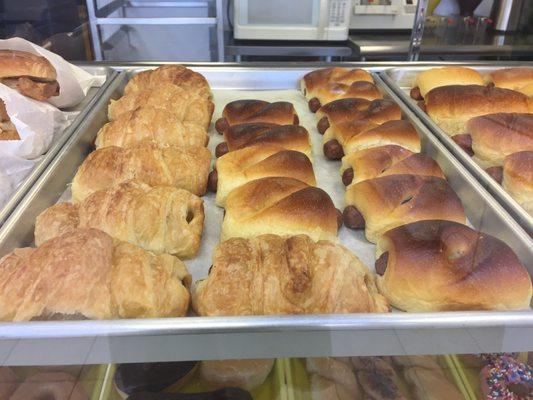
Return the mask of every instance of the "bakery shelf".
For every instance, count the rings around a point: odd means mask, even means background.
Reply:
[[[533,348],[533,313],[528,310],[509,312],[469,312],[364,314],[234,317],[197,317],[154,319],[91,321],[37,321],[0,324],[0,357],[5,365],[52,364],[90,364],[136,362],[251,358],[468,353],[523,351]],[[120,96],[129,76],[141,69],[132,68],[120,73],[97,99],[83,120],[34,186],[0,230],[0,257],[15,248],[32,244],[35,217],[47,207],[55,204],[68,186],[77,168],[92,149],[96,133],[106,121],[106,111],[109,100]],[[421,136],[423,151],[437,161],[462,200],[471,225],[500,238],[511,246],[527,266],[531,275],[533,271],[533,242],[527,234],[429,131],[407,106],[375,75],[376,83],[386,96],[398,102],[406,118],[411,120]],[[192,66],[194,70],[204,74],[214,89],[251,90],[297,89],[299,77],[321,65],[272,64],[267,66],[213,64]],[[382,65],[350,63],[340,65],[366,68],[375,72],[383,69]],[[373,248],[369,243],[365,253],[373,255]],[[328,167],[337,170],[338,164],[332,164]],[[310,135],[318,135],[315,129]]]
[[[416,103],[409,95],[409,91],[414,85],[417,75],[421,72],[437,65],[427,66],[410,66],[395,67],[388,69],[381,74],[382,78],[429,129],[467,169],[517,221],[530,235],[533,235],[533,217],[521,206],[492,178],[464,151],[441,129],[434,122]],[[472,64],[462,63],[460,65],[466,67],[470,67],[482,73],[487,73],[495,70],[499,68],[512,67],[533,67],[533,62],[492,62],[483,64],[476,63]],[[437,66],[444,66],[452,64],[445,63]]]

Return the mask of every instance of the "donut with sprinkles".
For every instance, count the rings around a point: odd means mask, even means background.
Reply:
[[[507,355],[498,356],[496,355],[488,355],[484,357],[488,364],[481,370],[481,389],[486,400],[527,400],[533,398],[533,368]]]

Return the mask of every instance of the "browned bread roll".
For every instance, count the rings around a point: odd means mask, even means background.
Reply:
[[[287,150],[295,150],[303,153],[310,157],[311,155],[311,146],[308,132],[304,127],[297,125],[279,125],[267,123],[253,123],[249,124],[243,124],[230,126],[224,133],[226,152],[230,152],[258,144],[271,144],[278,145]]]
[[[462,134],[467,132],[467,122],[472,118],[483,115],[501,112],[529,113],[529,102],[528,97],[521,93],[506,89],[494,87],[487,87],[479,85],[451,85],[436,88],[430,91],[426,96],[425,101],[425,105],[427,113],[444,132],[451,136]]]
[[[218,179],[216,201],[218,205],[224,206],[227,197],[232,190],[250,181],[261,178],[274,176],[283,177],[292,177],[312,186],[316,186],[316,182],[312,164],[308,157],[303,153],[291,150],[285,150],[278,145],[270,144],[259,144],[231,152],[217,159],[216,164],[216,174]]]
[[[324,146],[324,153],[328,159],[340,159],[343,155],[347,155],[364,149],[386,145],[399,145],[413,152],[420,152],[420,139],[417,132],[410,122],[405,120],[389,121],[381,125],[377,125],[366,120],[361,120],[357,121],[350,121],[331,126],[325,133],[323,138]],[[337,153],[330,153],[328,147],[335,141],[340,145],[342,150]]]
[[[377,292],[374,282],[374,277],[368,269],[356,256],[343,246],[327,241],[314,242],[309,236],[301,235],[283,238],[275,235],[263,235],[249,239],[234,238],[218,245],[214,252],[212,266],[207,278],[197,283],[193,296],[193,307],[200,316],[245,315],[307,314],[373,312],[389,312],[388,305],[382,296]]]
[[[516,68],[504,68],[496,70],[490,73],[490,78],[493,84],[497,87],[521,91],[525,87],[529,85],[533,84],[533,68],[521,67]]]
[[[205,146],[208,141],[208,136],[204,127],[195,123],[181,121],[179,117],[172,113],[166,110],[149,107],[143,107],[133,111],[121,114],[119,118],[104,125],[97,134],[96,143],[97,148],[113,146],[124,147],[128,147],[145,142],[154,143],[160,146]]]
[[[289,125],[293,124],[297,125],[299,122],[294,106],[289,102],[280,101],[271,103],[263,100],[237,100],[226,104],[222,112],[222,117],[216,121],[215,126],[216,130],[222,134],[229,127],[235,125],[249,123],[271,123],[279,125]]]
[[[57,79],[56,71],[52,64],[45,58],[28,52],[13,50],[0,50],[0,82],[14,89],[27,96],[37,100],[45,100],[59,94],[60,88]]]
[[[151,187],[134,181],[128,181],[106,190],[98,191],[89,196],[79,204],[61,203],[47,209],[37,217],[35,228],[35,243],[39,245],[49,239],[79,228],[95,228],[103,231],[115,238],[135,245],[156,253],[167,253],[183,258],[193,257],[199,251],[204,219],[203,203],[200,198],[184,190],[166,186]]]
[[[350,98],[333,101],[323,106],[317,111],[318,122],[317,127],[318,131],[322,134],[332,125],[336,125],[347,121],[362,120],[368,120],[377,124],[381,124],[388,121],[401,119],[401,111],[398,105],[391,100],[385,99],[379,99],[370,102],[364,99],[356,98]]]
[[[474,230],[464,225],[449,221],[428,220],[408,224],[388,231],[381,238],[378,244],[378,254],[382,254],[376,264],[383,264],[376,271],[383,276],[377,278],[380,290],[395,307],[408,312],[420,312],[466,310],[502,310],[529,309],[532,293],[531,279],[527,270],[514,253],[505,243],[493,237]]]
[[[165,65],[154,69],[141,72],[132,77],[124,89],[126,94],[155,88],[163,83],[178,86],[190,93],[194,93],[208,98],[212,97],[210,86],[204,76],[187,68],[182,65]]]
[[[311,397],[313,400],[318,399],[336,399],[340,400],[359,399],[362,394],[356,378],[348,359],[347,363],[332,357],[325,357],[321,358],[306,358],[306,365],[307,372],[311,375]]]
[[[370,101],[383,98],[382,97],[381,93],[374,83],[365,81],[357,81],[348,85],[340,83],[327,83],[315,91],[314,96],[309,102],[309,107],[312,112],[319,110],[322,105],[326,105],[331,102],[340,99],[356,98],[365,99]]]
[[[96,150],[87,157],[79,168],[72,182],[72,202],[80,202],[95,191],[109,188],[125,181],[134,179],[150,186],[171,186],[187,190],[197,195],[205,194],[211,158],[210,152],[204,147],[172,147],[160,148],[153,144],[142,144],[130,148],[108,147]]]
[[[16,128],[11,121],[6,109],[4,101],[0,98],[0,140],[20,140],[20,137]]]
[[[503,171],[503,176],[502,187],[531,215],[533,215],[533,151],[522,151],[507,156],[504,162]]]
[[[184,264],[177,258],[166,254],[156,255],[128,243],[115,241],[106,233],[93,229],[79,229],[45,242],[35,249],[17,249],[0,259],[0,268],[3,277],[0,286],[0,319],[6,321],[27,321],[33,319],[60,319],[64,318],[91,319],[139,318],[182,316],[186,313],[189,302],[189,293],[186,287],[190,282],[190,277]]]
[[[503,165],[504,160],[506,156],[516,152],[524,150],[533,151],[533,114],[505,113],[496,113],[477,117],[468,121],[467,129],[472,139],[472,149],[476,160],[482,167],[499,166]]]
[[[189,91],[187,89],[167,83],[162,83],[155,88],[137,91],[126,94],[118,100],[111,100],[108,109],[108,116],[110,120],[118,119],[121,115],[138,109],[142,107],[150,107],[167,111],[175,115],[180,121],[194,123],[208,129],[210,124],[214,108],[213,102],[208,98]]]
[[[443,67],[441,68],[432,68],[418,74],[416,81],[416,85],[419,89],[422,97],[425,97],[428,92],[435,88],[444,86],[455,85],[484,85],[485,83],[481,74],[473,69],[465,67]]]
[[[252,237],[269,233],[281,235],[287,235],[306,234],[314,240],[335,240],[338,228],[337,215],[337,210],[328,194],[321,189],[310,186],[303,182],[296,179],[285,177],[269,177],[251,181],[231,191],[226,200],[225,209],[226,210],[221,231],[221,241],[234,237]]]
[[[444,179],[431,176],[423,176],[408,174],[385,176],[367,180],[348,186],[346,191],[345,198],[346,205],[354,207],[362,214],[365,222],[365,236],[371,243],[376,243],[385,232],[398,226],[417,221],[437,219],[454,221],[460,223],[467,223],[463,207],[457,195]]]
[[[309,379],[310,385],[310,400],[345,400],[360,399],[360,388],[358,392],[352,392],[344,386],[333,380],[317,374],[311,374]]]
[[[465,398],[453,383],[448,380],[441,369],[428,369],[416,366],[405,369],[404,374],[406,380],[410,385],[413,391],[416,400],[441,400],[460,399]]]
[[[399,379],[391,364],[381,357],[352,357],[351,360],[357,372],[357,378],[362,388],[365,395],[364,399],[387,400],[406,400],[398,384]]]
[[[431,157],[418,153],[414,153],[402,147],[395,145],[387,145],[363,150],[350,154],[342,159],[341,173],[343,174],[343,182],[346,184],[356,183],[381,176],[401,174],[412,174],[445,178],[444,174],[439,166]],[[354,179],[347,180],[349,173]]]
[[[252,390],[264,383],[271,371],[274,365],[275,359],[248,359],[242,360],[237,359],[233,360],[216,360],[200,361],[199,374],[201,380],[211,389],[218,389],[230,387],[237,387],[246,390]]]

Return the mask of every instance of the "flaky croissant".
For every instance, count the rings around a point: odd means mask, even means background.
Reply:
[[[187,287],[191,279],[184,264],[177,258],[166,254],[155,255],[131,244],[114,240],[104,232],[93,229],[79,229],[47,241],[35,249],[17,249],[0,260],[0,270],[2,277],[0,284],[0,321],[25,321],[33,319],[104,319],[184,316],[187,311],[190,297]]]
[[[35,228],[35,243],[39,245],[49,239],[79,228],[94,228],[104,231],[114,238],[128,242],[156,253],[168,253],[179,257],[189,258],[195,255],[199,249],[204,222],[203,202],[200,198],[184,190],[166,186],[151,187],[134,181],[128,181],[112,188],[95,192],[79,204],[61,203],[47,209],[37,217]]]
[[[263,235],[251,239],[234,238],[222,243],[215,249],[212,268],[207,278],[197,283],[193,296],[193,307],[198,314],[204,316],[237,315],[307,314],[377,312],[389,312],[387,301],[377,292],[374,277],[366,266],[353,254],[343,246],[327,241],[313,242],[308,236],[302,235],[283,238],[275,235]]]

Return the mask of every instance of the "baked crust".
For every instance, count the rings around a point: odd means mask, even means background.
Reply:
[[[521,151],[507,156],[504,162],[503,169],[503,176],[502,187],[531,215],[533,215],[533,151]]]
[[[417,76],[416,83],[423,98],[424,96],[434,88],[452,85],[484,85],[485,81],[480,73],[473,69],[465,67],[444,67],[440,68],[432,68],[422,72]]]
[[[533,84],[533,68],[521,67],[516,68],[506,68],[498,69],[490,73],[490,77],[493,84],[497,87],[521,91],[522,87]]]
[[[56,81],[57,77],[56,71],[52,64],[45,58],[28,52],[13,50],[0,50],[0,78],[25,77],[36,78],[45,82],[49,82]]]

